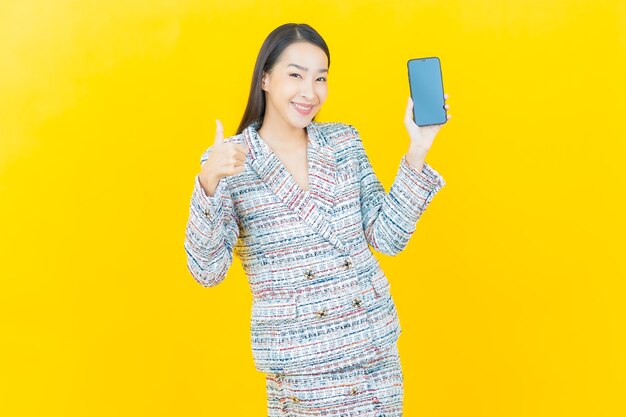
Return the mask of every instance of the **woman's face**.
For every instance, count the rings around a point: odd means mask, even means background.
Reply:
[[[265,118],[280,118],[284,122],[294,127],[305,128],[319,111],[327,96],[328,91],[327,78],[328,72],[327,57],[323,50],[317,46],[307,42],[297,42],[288,46],[282,53],[270,73],[263,73],[262,88],[265,92],[266,107]]]

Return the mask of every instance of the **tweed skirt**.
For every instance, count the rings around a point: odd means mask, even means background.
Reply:
[[[395,343],[364,364],[352,366],[331,372],[312,374],[266,374],[268,417],[326,416],[341,417],[401,417],[403,405],[403,375],[397,345]]]

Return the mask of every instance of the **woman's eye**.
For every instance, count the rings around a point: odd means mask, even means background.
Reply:
[[[300,74],[296,73],[290,73],[289,76],[294,77],[299,77],[301,78]],[[325,77],[319,77],[318,80],[325,82],[327,81],[327,78]]]

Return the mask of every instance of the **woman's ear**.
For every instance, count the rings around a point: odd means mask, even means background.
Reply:
[[[261,83],[261,87],[263,91],[268,91],[268,85],[269,81],[268,80],[269,76],[267,72],[263,72]]]

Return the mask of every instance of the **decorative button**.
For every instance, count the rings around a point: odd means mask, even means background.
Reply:
[[[353,387],[350,391],[349,395],[353,396],[357,394],[358,393],[358,389],[355,387]]]
[[[290,397],[293,402],[295,403],[299,403],[301,401],[295,396],[291,396],[293,397]]]
[[[357,307],[357,308],[361,306],[361,300],[358,298],[357,298],[353,300],[353,306]]]
[[[209,218],[211,213],[210,214],[210,210],[209,209],[205,209],[204,212],[205,217]]]
[[[345,268],[348,269],[350,268],[352,264],[350,260],[348,259],[346,259],[343,265],[344,265]]]
[[[327,309],[324,309],[315,313],[319,318],[323,317],[327,315]]]
[[[311,279],[315,277],[315,275],[312,270],[311,271],[310,269],[305,272],[305,276],[309,279]]]

